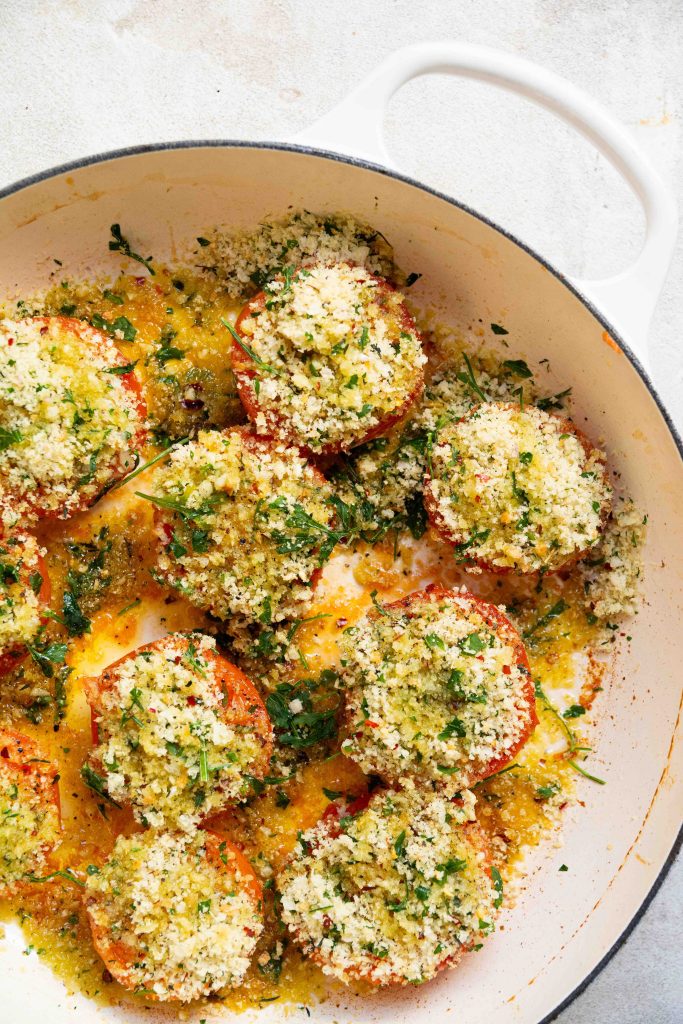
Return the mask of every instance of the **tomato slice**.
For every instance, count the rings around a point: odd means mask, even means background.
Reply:
[[[89,351],[95,351],[107,364],[110,369],[129,365],[130,360],[116,347],[115,342],[84,321],[71,317],[58,316],[54,317],[34,317],[29,321],[46,330],[51,325],[57,324],[62,331],[69,332],[77,337],[83,348],[83,361],[89,362]],[[147,443],[148,433],[144,425],[147,415],[147,407],[142,387],[134,372],[122,374],[117,374],[118,379],[123,387],[129,394],[142,424],[130,439],[130,451],[138,451]],[[22,506],[26,508],[28,513],[42,519],[49,519],[62,517],[62,507],[49,508],[41,497],[45,492],[39,488],[34,493],[21,496]],[[101,495],[89,493],[87,488],[82,491],[81,500],[72,507],[69,514],[72,515],[89,507],[97,501]],[[110,485],[127,474],[131,469],[122,470],[113,463],[110,467],[111,474]]]
[[[519,715],[523,724],[517,740],[501,754],[477,766],[476,776],[471,778],[470,785],[489,777],[513,761],[515,757],[527,742],[538,723],[535,694],[527,652],[522,639],[512,622],[494,605],[466,591],[448,589],[439,584],[431,584],[423,590],[408,595],[404,598],[385,606],[387,611],[408,609],[426,599],[464,601],[477,612],[492,631],[512,647],[514,654],[513,663],[523,670],[523,682]]]
[[[311,854],[315,856],[315,850],[320,840],[327,837],[335,839],[342,833],[339,824],[340,817],[350,816],[354,817],[362,813],[375,796],[380,796],[385,790],[380,789],[371,794],[365,794],[357,800],[347,805],[342,802],[330,804],[317,826],[320,838],[311,842]],[[458,825],[458,829],[465,834],[474,851],[477,861],[487,875],[491,878],[492,860],[490,844],[485,833],[477,822],[473,821]],[[377,988],[406,985],[407,979],[397,974],[390,975],[388,980],[379,981],[372,971],[371,965],[366,969],[356,965],[346,972],[350,980],[362,980]],[[464,954],[473,948],[474,939],[470,945],[463,945],[443,960],[438,966],[438,971],[455,966],[462,958]],[[327,962],[326,957],[316,948],[307,952],[310,959],[323,968]],[[306,943],[299,932],[293,932],[295,938]],[[379,963],[381,958],[372,956],[368,960]],[[453,913],[453,920],[458,921],[457,913]],[[453,802],[457,803],[457,797],[453,797]],[[334,922],[330,919],[330,928]],[[293,860],[293,855],[288,862]]]
[[[261,883],[254,869],[240,847],[230,838],[221,832],[206,830],[204,834],[207,862],[247,892],[253,902],[255,914],[260,916],[263,894]],[[129,942],[113,940],[108,929],[95,920],[91,907],[94,900],[85,903],[95,949],[112,976],[127,989],[135,990],[137,982],[132,968],[144,959],[144,953]],[[177,1001],[178,997],[171,995],[160,997],[152,991],[146,989],[144,998],[154,1001],[160,1000]]]
[[[431,476],[428,469],[425,474],[423,499],[428,518],[436,533],[447,543],[454,546],[460,546],[466,538],[461,534],[457,534],[447,525],[439,508],[439,504],[431,485]],[[588,459],[595,448],[590,440],[571,420],[556,414],[551,414],[557,421],[558,434],[573,434],[580,443]],[[539,569],[526,574],[512,566],[501,566],[474,555],[466,559],[469,564],[496,575],[507,575],[511,573],[534,576],[538,575]],[[575,552],[559,565],[544,570],[544,575],[553,575],[560,572],[565,572],[584,557],[592,549],[586,548]],[[607,503],[601,514],[601,530],[605,529],[610,513],[610,509]],[[475,406],[456,422],[463,422],[475,415],[479,406]],[[500,403],[510,408],[519,408],[511,403]],[[607,470],[603,462],[603,470],[606,476]]]
[[[218,689],[222,696],[221,716],[227,725],[249,727],[259,736],[261,744],[259,763],[252,766],[252,774],[259,778],[266,773],[272,752],[273,742],[272,725],[263,700],[251,680],[219,652],[208,650],[204,655],[211,668]],[[99,743],[99,733],[98,720],[103,714],[102,695],[114,687],[117,667],[147,651],[164,652],[171,644],[177,645],[179,641],[188,645],[192,641],[185,635],[172,634],[142,646],[120,658],[105,669],[99,677],[84,678],[84,689],[91,711],[91,734],[94,747]]]
[[[366,432],[354,437],[348,444],[341,442],[331,443],[315,451],[311,451],[289,423],[287,416],[266,408],[259,402],[252,383],[257,374],[254,361],[233,338],[231,353],[233,371],[235,375],[239,397],[250,420],[255,424],[260,413],[265,416],[267,425],[266,433],[275,435],[298,447],[305,453],[316,457],[334,455],[367,442],[385,434],[405,417],[424,390],[424,375],[421,369],[417,371],[414,385],[401,403]],[[242,308],[235,324],[235,330],[240,337],[248,340],[242,329],[244,320],[264,310],[268,296],[262,290]],[[401,303],[399,318],[401,329],[419,335],[416,325],[405,304]],[[368,276],[377,283],[377,293],[392,294],[398,291],[391,283],[377,275],[371,274]]]

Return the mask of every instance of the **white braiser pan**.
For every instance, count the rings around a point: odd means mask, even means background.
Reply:
[[[216,141],[161,144],[90,157],[22,181],[3,191],[0,203],[0,278],[4,298],[43,288],[58,256],[65,277],[112,273],[106,249],[110,223],[127,225],[157,259],[172,259],[215,224],[241,229],[294,208],[349,211],[375,225],[394,244],[399,264],[424,276],[410,293],[415,302],[436,307],[440,319],[466,329],[471,322],[504,322],[520,357],[550,359],[552,385],[573,387],[573,416],[602,442],[623,475],[624,487],[649,516],[643,607],[627,628],[633,639],[620,653],[612,676],[596,704],[591,767],[608,782],[604,787],[579,779],[582,801],[564,820],[564,847],[535,850],[526,886],[483,950],[424,988],[319,1006],[311,1011],[316,1022],[398,1021],[467,1024],[534,1024],[551,1019],[602,967],[642,914],[675,854],[683,800],[681,726],[678,718],[683,660],[683,518],[681,443],[647,375],[646,329],[675,243],[676,209],[670,193],[624,129],[573,85],[516,57],[474,46],[446,43],[413,46],[392,55],[340,105],[292,144]],[[380,136],[387,99],[407,80],[430,72],[451,72],[514,91],[548,108],[588,137],[622,174],[643,203],[647,219],[646,240],[631,269],[605,282],[572,283],[507,232],[456,201],[391,171]],[[154,1013],[99,1007],[77,994],[69,994],[38,957],[24,957],[20,932],[9,926],[0,957],[0,1019],[82,1023],[151,1021]],[[282,1019],[283,1008],[276,1004],[259,1011],[264,1022]],[[196,1018],[224,1019],[206,1009]],[[292,1007],[293,1020],[308,1018]]]

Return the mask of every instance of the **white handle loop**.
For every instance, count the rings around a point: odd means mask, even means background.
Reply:
[[[554,113],[589,139],[623,176],[643,205],[646,217],[646,236],[640,255],[625,272],[600,281],[574,281],[576,286],[633,345],[640,359],[647,364],[646,340],[648,327],[673,253],[677,229],[677,207],[670,190],[624,126],[583,91],[561,77],[521,58],[494,49],[467,44],[446,42],[417,44],[393,53],[357,86],[342,102],[294,140],[298,143],[341,152],[392,167],[383,139],[383,125],[386,107],[393,94],[407,81],[427,73],[450,73],[487,82],[524,96]]]

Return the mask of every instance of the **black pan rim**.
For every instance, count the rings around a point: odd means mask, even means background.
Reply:
[[[144,144],[102,152],[64,163],[26,177],[0,189],[0,200],[53,177],[101,163],[156,152],[200,148],[250,149],[291,152],[333,161],[364,169],[401,182],[446,202],[489,226],[539,263],[575,296],[617,343],[641,379],[660,412],[683,462],[683,439],[661,399],[647,371],[626,341],[589,299],[578,290],[565,274],[557,269],[521,239],[470,206],[408,176],[369,161],[310,146],[283,142],[209,139],[205,140],[184,140]],[[607,952],[583,980],[548,1014],[537,1024],[549,1024],[581,994],[602,971],[629,937],[644,915],[659,890],[683,844],[682,825],[663,866],[635,914]]]

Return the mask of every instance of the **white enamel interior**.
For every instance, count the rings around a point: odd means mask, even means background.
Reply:
[[[0,276],[2,297],[34,292],[47,284],[49,276],[86,276],[114,270],[107,249],[110,223],[120,222],[128,234],[158,258],[173,258],[213,225],[252,226],[267,215],[281,215],[290,207],[350,211],[379,228],[395,247],[399,265],[424,275],[410,293],[416,304],[435,306],[440,318],[468,332],[492,321],[506,324],[514,356],[550,359],[549,387],[573,386],[573,418],[603,443],[623,475],[624,487],[649,514],[643,608],[627,629],[634,639],[620,653],[612,678],[598,699],[592,765],[608,785],[581,784],[581,806],[564,821],[564,848],[539,850],[517,905],[504,913],[498,931],[479,954],[424,988],[315,1008],[315,1021],[456,1021],[468,1024],[536,1024],[556,1007],[586,978],[628,926],[656,880],[676,838],[682,807],[681,740],[678,719],[683,642],[681,628],[683,561],[683,476],[680,456],[661,412],[628,358],[603,341],[603,326],[573,293],[534,257],[477,217],[421,189],[381,173],[319,156],[275,149],[199,147],[135,154],[58,175],[12,194],[0,202]],[[76,994],[68,994],[39,958],[23,956],[21,934],[9,927],[0,960],[1,1020],[27,1019],[61,1022],[151,1021],[151,1012],[99,1008]],[[274,1004],[262,1012],[264,1021],[281,1019],[282,1009]],[[225,1019],[204,1011],[196,1017]],[[308,1019],[294,1009],[292,1019]],[[570,871],[557,874],[562,862]]]

